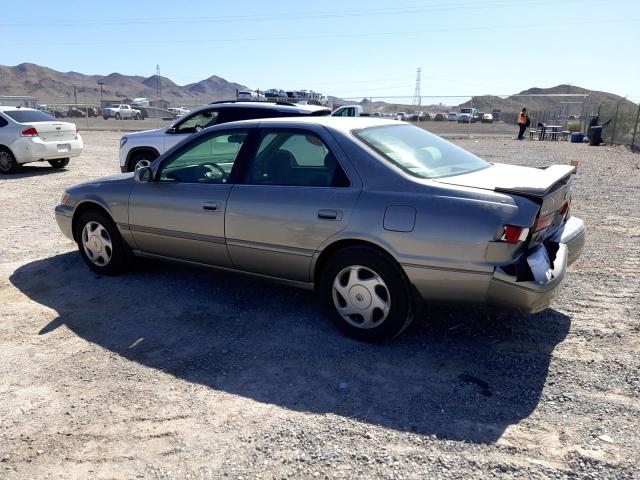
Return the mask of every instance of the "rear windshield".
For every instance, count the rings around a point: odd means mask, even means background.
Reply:
[[[40,122],[47,121],[57,121],[54,117],[48,114],[41,111],[35,110],[11,110],[2,112],[18,123]]]
[[[420,128],[410,125],[387,125],[378,127],[370,127],[352,132],[356,137],[380,154],[387,160],[407,173],[420,178],[436,178],[467,173],[488,167],[490,164],[469,152],[447,141]]]

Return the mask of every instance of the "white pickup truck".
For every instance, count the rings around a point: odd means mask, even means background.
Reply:
[[[117,120],[124,119],[131,119],[138,120],[142,119],[142,114],[140,110],[134,109],[128,104],[115,104],[110,107],[102,109],[102,113],[103,119],[114,118]]]

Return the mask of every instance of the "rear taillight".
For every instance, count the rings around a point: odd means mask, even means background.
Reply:
[[[32,127],[27,129],[26,129],[21,132],[20,135],[24,137],[34,137],[38,136],[38,133],[36,129]]]
[[[534,232],[536,232],[544,229],[548,227],[552,222],[555,215],[555,212],[554,214],[548,215],[544,217],[538,218],[534,226]]]
[[[510,225],[504,225],[504,232],[501,238],[502,241],[509,243],[514,244],[525,241],[529,233],[529,229],[522,227]]]
[[[76,127],[76,133],[77,135],[80,131],[80,128],[78,127]]]

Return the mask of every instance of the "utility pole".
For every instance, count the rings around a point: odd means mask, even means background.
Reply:
[[[74,85],[72,85],[74,94],[74,102],[76,105],[77,107],[77,87]]]
[[[416,82],[414,94],[412,101],[412,105],[420,106],[421,104],[421,68],[417,68],[416,75]]]
[[[157,99],[161,99],[161,89],[160,72],[160,68],[158,64],[157,63],[156,70],[156,95]]]
[[[102,103],[103,97],[103,88],[104,82],[102,81],[97,81],[97,83],[100,87],[100,97]]]

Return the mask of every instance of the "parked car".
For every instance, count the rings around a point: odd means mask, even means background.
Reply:
[[[76,107],[70,107],[67,111],[67,117],[70,118],[81,118],[86,117],[86,112],[85,112],[80,109]]]
[[[475,123],[478,118],[478,111],[474,108],[461,108],[461,113],[457,117],[458,123]]]
[[[396,116],[397,120],[402,121],[406,121],[407,119],[407,113],[405,112],[398,112]]]
[[[443,113],[436,113],[434,117],[434,120],[437,121],[447,121],[447,114]]]
[[[178,117],[179,117],[186,114],[190,112],[191,111],[187,109],[182,107],[169,107],[167,110],[173,113]]]
[[[381,340],[397,336],[410,324],[420,300],[488,303],[530,314],[547,308],[563,281],[568,266],[579,257],[585,241],[585,223],[569,214],[572,166],[560,165],[538,168],[490,163],[416,126],[391,120],[308,116],[303,118],[261,119],[213,126],[197,133],[136,172],[103,178],[67,189],[54,213],[62,233],[77,243],[80,254],[90,269],[99,274],[114,275],[126,270],[131,255],[181,261],[257,275],[318,292],[332,321],[344,332],[361,340]]]
[[[456,112],[449,112],[447,115],[447,120],[450,121],[456,121],[458,120],[458,116]]]
[[[493,115],[489,113],[486,113],[482,115],[481,119],[481,123],[493,123]]]
[[[126,104],[115,104],[110,107],[102,109],[102,113],[103,119],[113,118],[117,120],[126,119],[142,120],[142,112],[137,109],[133,109],[130,105]]]
[[[346,106],[341,106],[335,109],[331,114],[331,116],[344,117],[356,117],[364,115],[364,108],[360,105],[344,105]]]
[[[237,100],[244,101],[261,101],[267,99],[264,93],[258,91],[248,90],[242,90],[237,92]]]
[[[158,129],[126,134],[121,138],[119,158],[121,172],[133,172],[137,167],[149,165],[156,158],[167,150],[198,131],[211,126],[234,121],[261,118],[280,117],[291,116],[289,117],[316,115],[330,115],[331,111],[327,108],[309,105],[284,105],[265,102],[231,102],[215,102],[202,106],[181,117],[169,126]]]
[[[83,141],[75,124],[68,122],[62,122],[45,112],[36,109],[0,106],[0,173],[5,174],[16,172],[22,164],[34,162],[47,161],[53,168],[62,168],[68,165],[70,158],[80,155],[83,149]]]

